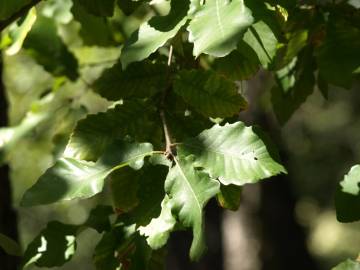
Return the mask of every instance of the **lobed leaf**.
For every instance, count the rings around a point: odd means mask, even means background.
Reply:
[[[166,243],[169,237],[171,231],[173,230],[177,220],[173,216],[171,210],[172,208],[170,199],[166,195],[161,204],[162,209],[160,214],[157,218],[153,218],[148,225],[139,227],[138,229],[141,235],[147,236],[147,242],[150,247],[155,250],[163,247]]]
[[[179,159],[175,159],[175,164],[169,171],[169,173],[165,181],[165,189],[170,199],[169,203],[171,204],[172,213],[176,214],[179,219],[180,223],[186,227],[192,227],[193,231],[193,241],[190,250],[190,255],[191,259],[195,260],[199,259],[205,248],[203,222],[203,208],[208,201],[219,192],[220,185],[217,181],[210,178],[205,172],[197,170],[193,167],[193,161],[188,158],[181,158]]]

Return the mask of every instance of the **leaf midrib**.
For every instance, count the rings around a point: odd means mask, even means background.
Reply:
[[[196,204],[197,202],[197,208],[198,206],[200,217],[201,215],[201,211],[202,213],[200,202],[199,204],[198,198],[195,193],[185,175],[180,165],[180,164],[176,158],[174,158],[175,161],[177,166],[178,166],[180,172],[183,177],[186,181],[185,182],[190,189],[192,193],[195,198]]]

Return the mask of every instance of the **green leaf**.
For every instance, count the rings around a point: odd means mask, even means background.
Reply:
[[[237,49],[232,52],[228,55],[221,58],[217,58],[214,62],[214,69],[219,73],[225,77],[230,79],[234,81],[238,81],[250,79],[259,69],[260,63],[256,54],[246,43],[240,42]]]
[[[262,21],[258,21],[250,27],[244,35],[243,41],[251,47],[256,53],[260,62],[264,68],[269,68],[270,64],[271,64],[276,53],[278,41],[274,33],[270,27],[266,23]]]
[[[94,264],[97,270],[113,270],[117,269],[120,263],[117,257],[115,257],[115,253],[118,247],[121,243],[125,242],[127,236],[123,226],[116,226],[109,231],[104,233],[101,239],[95,248],[93,259]]]
[[[103,232],[104,231],[110,230],[111,226],[109,216],[113,214],[114,214],[114,212],[111,206],[99,205],[92,209],[86,221],[82,226],[89,227],[94,229],[99,233]]]
[[[360,182],[360,165],[355,165],[350,169],[349,173],[345,175],[343,180],[337,190],[335,198],[335,204],[336,208],[337,218],[340,222],[351,222],[355,221],[360,220],[360,186],[359,188]]]
[[[137,196],[136,196],[138,203],[136,207],[129,213],[124,215],[122,219],[127,224],[131,224],[136,223],[137,226],[144,226],[149,224],[152,219],[158,217],[161,211],[161,203],[164,198],[165,194],[164,187],[164,183],[166,176],[168,172],[168,166],[148,165],[143,168],[140,172],[139,179],[139,186],[137,190]],[[161,157],[165,155],[153,155],[150,159],[154,157]]]
[[[220,189],[220,193],[217,195],[217,199],[221,207],[234,211],[238,210],[240,204],[242,187],[241,187],[234,185],[221,185]]]
[[[356,165],[352,167],[347,175],[346,174],[343,180],[340,184],[343,192],[348,193],[353,195],[357,195],[360,194],[360,165]]]
[[[23,260],[23,264],[26,267],[34,263],[40,267],[50,267],[61,266],[70,260],[74,254],[76,249],[76,237],[78,226],[70,225],[66,225],[59,222],[50,222],[44,230],[30,243],[25,252]]]
[[[18,53],[21,49],[23,45],[23,43],[27,35],[36,21],[36,17],[37,17],[35,8],[31,8],[27,14],[27,15],[23,22],[19,25],[13,26],[10,31],[9,35],[10,35],[12,39],[12,43],[10,47],[6,49],[6,54],[9,55],[14,55]],[[13,31],[13,27],[15,28]]]
[[[156,16],[152,18],[147,22],[141,25],[139,29],[134,33],[131,36],[124,46],[121,53],[121,62],[124,68],[128,66],[128,64],[146,59],[151,54],[155,52],[160,47],[164,45],[170,39],[174,37],[187,20],[187,13],[189,9],[189,0],[171,0],[171,9],[169,14],[165,16]]]
[[[359,65],[360,53],[360,30],[357,28],[337,17],[331,16],[328,24],[326,37],[321,46],[315,50],[320,75],[330,83],[346,88],[350,88],[356,75],[356,70],[359,70],[360,64]]]
[[[175,93],[183,98],[185,102],[192,106],[192,108],[207,117],[225,117],[232,116],[245,108],[247,104],[243,97],[239,94],[238,89],[235,83],[211,71],[189,70],[191,71],[180,71],[174,82],[174,89]]]
[[[246,127],[241,121],[233,124],[225,124],[224,126],[216,125],[209,129],[202,132],[195,138],[190,139],[186,141],[178,147],[178,154],[183,157],[190,155],[194,155],[194,166],[204,168],[205,171],[209,173],[212,178],[218,178],[220,182],[226,185],[232,184],[237,185],[243,185],[247,183],[254,183],[262,179],[273,176],[280,173],[286,173],[285,168],[271,157],[270,152],[272,150],[269,145],[265,145],[260,136],[264,136],[258,131],[255,132],[252,127]]]
[[[167,66],[162,64],[156,63],[154,64],[148,61],[142,61],[144,62],[134,63],[128,66],[127,70],[123,70],[120,63],[115,64],[114,66],[104,71],[104,72],[98,80],[94,82],[93,89],[102,96],[109,100],[117,100],[137,97],[138,98],[148,98],[163,90],[167,87],[167,78],[165,75],[167,71]]]
[[[225,56],[235,49],[239,41],[246,30],[253,22],[253,18],[249,9],[244,4],[242,0],[234,0],[230,1],[220,0],[208,0],[195,14],[187,29],[189,32],[189,41],[194,43],[193,55],[197,57],[202,53],[205,53],[217,57],[221,57]]]
[[[171,210],[172,209],[171,202],[167,196],[166,196],[161,204],[162,209],[159,217],[152,219],[148,225],[139,227],[139,231],[141,235],[147,236],[147,242],[152,249],[159,249],[165,245],[169,237],[170,233],[173,229],[176,223],[176,219],[173,216]]]
[[[12,16],[13,14],[17,12],[22,8],[31,2],[31,0],[4,0],[0,1],[0,27],[1,25],[3,20],[5,20]]]
[[[170,203],[173,213],[177,215],[182,225],[193,228],[193,241],[190,250],[190,255],[191,259],[195,260],[199,259],[205,248],[203,224],[203,208],[209,200],[219,192],[219,182],[210,178],[205,172],[193,168],[193,161],[188,158],[175,159],[175,164],[169,171],[169,173],[165,181],[165,189],[170,199]]]
[[[109,178],[110,178],[110,189],[113,205],[118,215],[119,215],[125,212],[128,212],[137,206],[139,202],[137,196],[139,186],[139,182],[141,175],[141,173],[130,168],[125,168],[122,170],[116,171],[111,174]]]
[[[114,12],[114,1],[116,0],[74,0],[74,2],[77,2],[82,5],[85,10],[93,15],[98,16],[112,16]]]
[[[31,206],[43,204],[48,204],[65,200],[79,199],[83,199],[91,197],[102,191],[105,179],[109,174],[118,169],[125,166],[129,166],[135,169],[140,169],[143,165],[145,157],[153,154],[152,145],[148,143],[126,143],[117,141],[109,147],[99,159],[96,163],[68,158],[62,158],[57,161],[54,166],[47,170],[31,188],[24,194],[21,205],[26,206]]]
[[[39,15],[36,21],[24,42],[24,47],[27,51],[39,64],[43,66],[45,70],[57,76],[66,76],[72,80],[76,80],[78,76],[78,63],[76,59],[57,34],[57,28],[54,20]]]
[[[2,248],[7,254],[15,256],[21,256],[22,254],[21,248],[18,243],[17,243],[13,240],[5,235],[0,233],[0,248]]]
[[[117,4],[118,6],[125,15],[128,16],[130,15],[138,8],[143,4],[143,1],[124,0],[117,0]]]
[[[113,33],[113,29],[111,29],[110,25],[106,18],[98,17],[88,13],[84,6],[79,3],[79,1],[74,1],[71,11],[73,15],[75,20],[79,22],[81,26],[79,33],[85,45],[90,46],[112,46],[117,45],[114,39]],[[88,0],[83,0],[83,2],[88,2]]]
[[[312,55],[312,48],[307,48],[303,53],[299,55],[299,58],[295,58],[289,65],[279,71],[275,74],[278,85],[278,87],[275,86],[272,90],[272,95],[271,99],[274,111],[279,122],[282,125],[286,123],[297,109],[304,103],[309,96],[313,93],[315,84],[315,77],[314,75],[316,67],[315,60]]]
[[[331,269],[334,270],[360,270],[360,262],[354,261],[349,259],[344,262],[343,262],[337,266]]]
[[[130,136],[137,141],[144,141],[149,139],[150,135],[157,130],[155,125],[152,120],[156,111],[156,109],[150,105],[140,101],[125,101],[123,105],[118,105],[114,108],[103,113],[99,113],[94,115],[89,115],[84,119],[79,121],[71,137],[64,154],[65,157],[95,161],[114,140],[119,139],[123,139],[126,135]]]

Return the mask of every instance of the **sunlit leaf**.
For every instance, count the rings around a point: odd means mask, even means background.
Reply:
[[[139,29],[134,33],[131,36],[122,49],[121,58],[121,62],[124,68],[128,66],[129,63],[140,61],[146,58],[160,47],[164,45],[170,39],[174,37],[187,20],[187,14],[189,7],[189,0],[171,0],[171,9],[169,14],[165,16],[156,16],[152,18],[147,22],[141,25]]]
[[[286,172],[283,166],[273,159],[270,153],[272,153],[271,145],[266,145],[262,139],[262,134],[258,131],[255,132],[252,127],[246,127],[241,121],[233,124],[225,124],[224,126],[216,125],[209,129],[202,132],[195,138],[190,139],[186,141],[178,147],[178,155],[183,156],[194,155],[194,166],[201,167],[213,178],[218,178],[220,182],[226,185],[232,184],[237,185],[243,185],[247,183],[254,183],[262,179]]]
[[[334,270],[360,270],[360,262],[355,261],[348,259],[348,260],[344,262],[333,268],[331,269]]]
[[[170,233],[173,229],[176,223],[176,219],[173,216],[171,212],[172,207],[171,206],[171,202],[168,197],[165,197],[161,205],[162,209],[159,217],[152,219],[149,224],[138,229],[141,234],[147,237],[147,242],[152,249],[158,249],[165,245],[169,237]]]
[[[193,233],[193,241],[190,250],[190,257],[194,260],[199,259],[205,248],[203,214],[203,208],[210,199],[218,193],[220,187],[219,182],[212,179],[203,171],[197,170],[193,167],[193,161],[188,158],[182,158],[180,159],[175,159],[176,163],[170,170],[165,182],[165,189],[170,199],[169,203],[172,209],[172,212],[178,216],[180,222],[186,227],[192,227]]]
[[[243,39],[245,43],[249,45],[256,53],[260,62],[264,68],[268,68],[272,62],[274,57],[276,53],[278,41],[274,33],[270,27],[266,23],[262,21],[258,21],[250,27],[244,35]]]
[[[54,166],[47,170],[39,179],[24,195],[21,204],[24,206],[32,206],[42,204],[48,204],[64,200],[83,199],[91,197],[102,191],[105,178],[115,170],[125,166],[129,166],[135,169],[140,169],[144,162],[144,157],[152,155],[152,145],[148,143],[135,143],[131,144],[117,141],[108,148],[96,163],[68,158],[62,158],[57,161]]]
[[[342,222],[351,222],[355,221],[360,220],[360,165],[354,165],[350,170],[344,177],[344,178],[337,190],[335,201],[336,211],[337,215],[337,219]]]
[[[251,12],[244,4],[243,0],[224,1],[226,0],[208,0],[195,14],[188,27],[189,35],[189,41],[194,43],[194,48],[193,53],[197,58],[202,52],[216,57],[221,57],[225,56],[235,49],[239,41],[246,30],[253,22],[253,17],[251,16]]]

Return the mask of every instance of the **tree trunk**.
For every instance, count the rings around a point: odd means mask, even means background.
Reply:
[[[17,218],[17,214],[12,205],[12,194],[11,185],[9,177],[9,168],[6,164],[0,167],[0,232],[18,242]],[[3,64],[1,50],[0,53],[0,127],[7,126],[8,121],[7,108],[5,89],[3,81]],[[19,264],[19,260],[18,257],[11,256],[6,254],[1,248],[0,250],[0,268],[3,270],[16,270]]]

